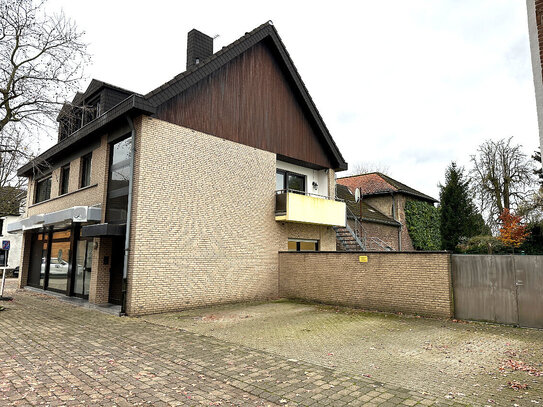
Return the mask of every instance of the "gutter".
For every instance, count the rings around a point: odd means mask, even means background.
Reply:
[[[131,218],[132,207],[134,171],[135,149],[135,130],[133,120],[128,114],[126,118],[131,131],[131,150],[130,175],[128,193],[127,216],[126,224],[125,241],[122,284],[121,307],[121,315],[126,315],[126,307],[127,285],[128,262],[130,249]]]

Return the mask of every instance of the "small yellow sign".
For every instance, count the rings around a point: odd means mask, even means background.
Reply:
[[[366,256],[359,256],[359,262],[366,263],[364,262],[368,262],[368,257]]]

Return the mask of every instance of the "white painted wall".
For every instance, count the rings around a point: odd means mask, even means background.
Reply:
[[[0,241],[10,241],[10,249],[8,257],[8,268],[12,269],[20,265],[21,252],[22,244],[22,232],[15,234],[7,234],[7,225],[11,223],[16,222],[23,218],[20,216],[6,216],[0,218],[4,220],[2,228],[0,235]]]
[[[306,177],[306,192],[326,196],[328,195],[328,180],[326,170],[317,170],[277,160],[276,165],[277,169],[285,170],[307,176]],[[318,188],[314,189],[312,185],[314,181],[318,184]]]

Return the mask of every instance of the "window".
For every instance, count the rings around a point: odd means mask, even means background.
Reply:
[[[276,170],[276,190],[284,190],[286,189],[305,193],[305,186],[306,176],[290,172],[283,170]]]
[[[36,182],[36,186],[35,201],[33,202],[37,203],[50,199],[51,191],[51,177],[50,177],[43,179]]]
[[[130,178],[131,176],[130,169],[130,165],[132,157],[132,139],[128,137],[111,145],[111,152],[109,174],[108,195],[106,209],[106,221],[112,223],[125,223],[127,218],[128,198]]]
[[[3,234],[3,229],[4,219],[0,219],[0,236],[4,235]]]
[[[319,240],[295,239],[288,239],[288,251],[319,251]]]
[[[90,185],[91,171],[91,167],[92,153],[86,155],[81,158],[81,175],[80,188],[82,188]]]
[[[69,181],[70,166],[68,165],[67,165],[61,168],[61,169],[59,195],[63,195],[67,193],[68,193]]]

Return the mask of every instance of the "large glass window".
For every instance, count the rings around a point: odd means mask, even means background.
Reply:
[[[91,175],[91,169],[92,153],[86,155],[81,158],[81,176],[80,187],[82,188],[90,185]]]
[[[111,152],[109,176],[108,197],[106,211],[106,222],[113,223],[125,223],[127,218],[127,214],[129,187],[130,179],[131,175],[130,170],[130,165],[132,157],[132,141],[130,137],[124,139],[115,143],[111,147]]]
[[[51,177],[50,177],[37,181],[36,186],[35,203],[37,203],[50,199],[51,191]]]
[[[290,172],[283,170],[276,170],[276,190],[282,190],[287,189],[292,191],[303,192],[305,193],[305,186],[306,176]]]
[[[63,195],[67,193],[68,193],[70,167],[71,166],[67,165],[61,168],[60,185],[60,191],[59,195]]]

